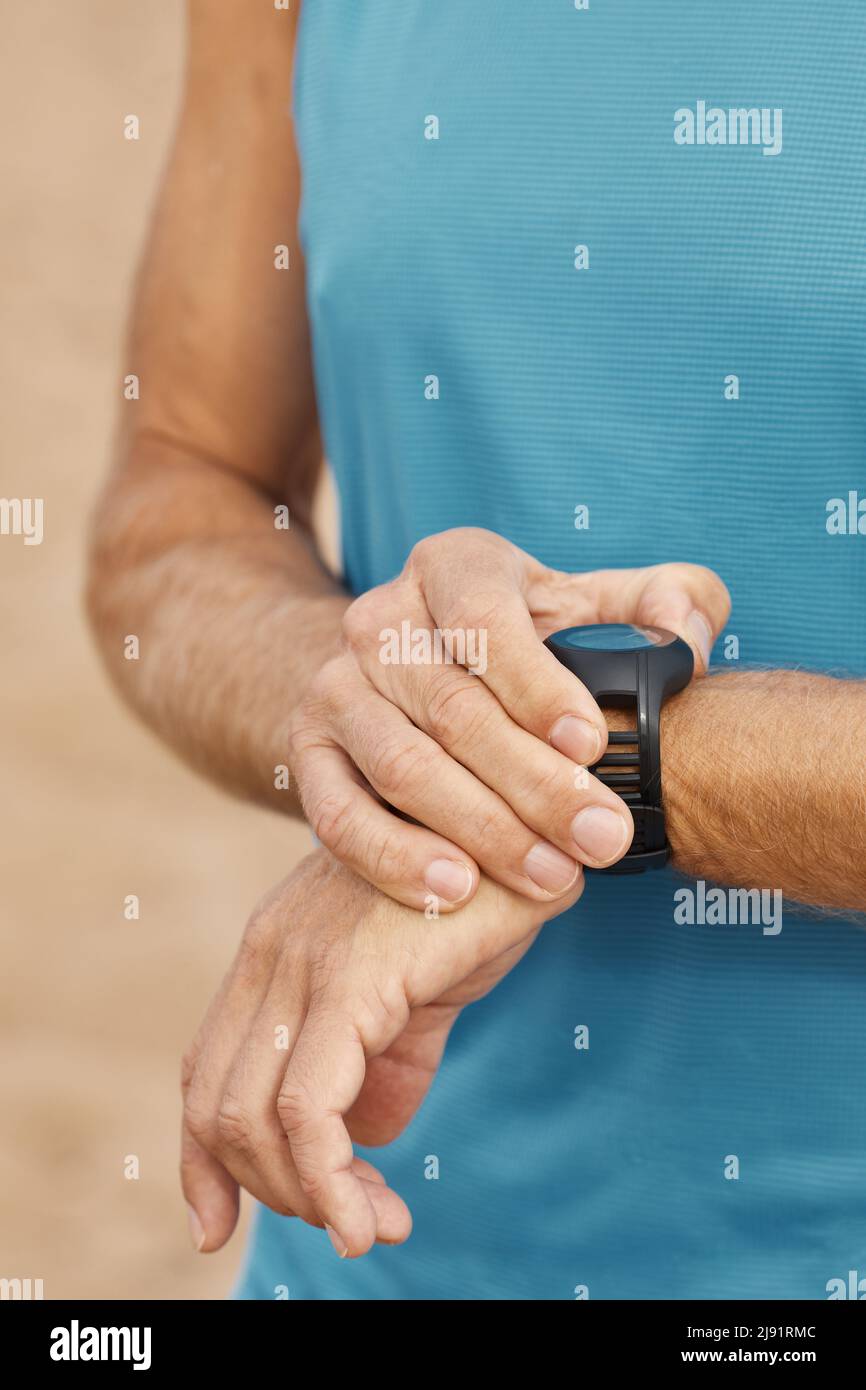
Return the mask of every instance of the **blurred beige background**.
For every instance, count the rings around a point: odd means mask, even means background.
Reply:
[[[0,496],[45,498],[45,537],[40,547],[0,534],[0,606],[3,809],[0,860],[0,1277],[43,1279],[45,1298],[222,1298],[230,1288],[244,1245],[238,1235],[219,1256],[197,1257],[189,1243],[177,1174],[178,1062],[230,957],[246,916],[262,892],[288,870],[309,844],[302,826],[232,801],[185,770],[121,707],[98,667],[81,611],[83,530],[109,451],[123,373],[120,348],[127,293],[179,98],[183,42],[183,0],[0,0],[4,41],[0,89],[2,248]],[[142,122],[139,142],[123,139],[122,119],[134,112]],[[123,899],[134,892],[141,900],[141,921],[125,921]],[[124,1178],[124,1159],[132,1153],[140,1160],[140,1180]]]

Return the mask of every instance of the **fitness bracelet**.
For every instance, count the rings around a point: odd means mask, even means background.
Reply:
[[[631,810],[635,827],[633,841],[628,853],[618,862],[598,872],[613,874],[637,873],[664,866],[670,856],[661,801],[660,712],[665,700],[686,686],[693,675],[694,661],[690,646],[670,631],[619,624],[604,624],[568,628],[550,635],[545,644],[561,662],[581,680],[600,706],[631,709],[636,713],[634,730],[609,733],[609,750],[589,769],[606,785],[619,794]]]

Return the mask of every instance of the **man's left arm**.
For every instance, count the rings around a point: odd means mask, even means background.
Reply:
[[[779,889],[787,900],[852,911],[866,910],[866,683],[789,670],[727,672],[697,680],[663,706],[661,719],[662,795],[674,866],[689,876],[736,887]],[[629,715],[613,710],[607,716],[611,729],[629,728]]]

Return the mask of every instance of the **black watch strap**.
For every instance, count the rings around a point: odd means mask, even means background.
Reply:
[[[670,856],[670,847],[667,841],[661,798],[661,764],[659,730],[659,706],[653,719],[650,689],[649,653],[643,650],[636,655],[635,730],[610,733],[608,750],[591,770],[624,800],[631,810],[635,826],[633,841],[627,854],[617,863],[597,872],[616,874],[634,873],[665,866]]]
[[[660,806],[646,806],[639,787],[638,753],[621,753],[608,752],[590,771],[625,801],[634,822],[634,839],[623,858],[606,869],[598,869],[595,873],[642,873],[646,869],[661,869],[670,858],[670,846],[664,833],[664,815]],[[632,733],[610,734],[609,745],[637,744],[638,734]],[[626,767],[634,764],[634,771],[626,771]],[[606,770],[613,766],[617,771]]]
[[[682,639],[669,631],[618,624],[602,624],[572,627],[550,635],[544,643],[581,682],[601,707],[612,707],[632,711],[633,728],[610,733],[607,751],[589,770],[627,803],[634,821],[634,837],[628,853],[615,864],[588,872],[610,874],[630,874],[663,867],[671,857],[663,815],[660,739],[660,714],[665,700],[687,685],[695,669],[691,649]]]

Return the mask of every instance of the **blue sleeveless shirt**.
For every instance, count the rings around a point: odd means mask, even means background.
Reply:
[[[714,651],[716,664],[798,665],[861,676],[866,672],[866,534],[857,533],[858,504],[866,494],[866,9],[862,1],[702,4],[554,0],[304,0],[294,98],[304,180],[301,218],[320,417],[339,489],[346,582],[354,593],[394,577],[419,538],[461,524],[492,528],[554,567],[577,571],[685,560],[715,567],[733,594],[731,623]],[[259,1209],[238,1296],[328,1299],[826,1298],[828,1280],[866,1274],[866,930],[849,920],[808,918],[787,907],[777,936],[756,925],[679,925],[673,918],[678,877],[666,871],[629,881],[591,877],[581,902],[542,932],[530,953],[489,997],[463,1011],[428,1099],[406,1132],[388,1148],[366,1153],[411,1206],[416,1227],[407,1245],[339,1262],[323,1232]]]

